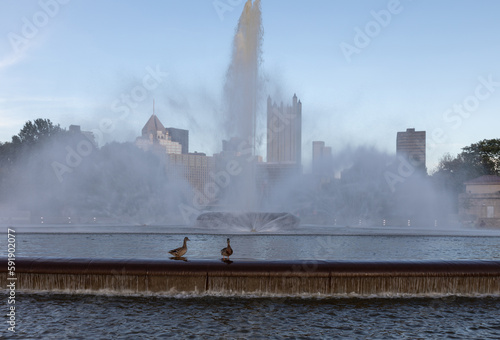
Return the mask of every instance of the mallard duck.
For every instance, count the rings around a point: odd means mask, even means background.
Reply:
[[[182,257],[187,251],[187,246],[186,242],[189,241],[190,241],[188,237],[185,237],[183,242],[183,246],[169,251],[169,253],[175,257]]]
[[[229,260],[229,256],[233,254],[233,251],[230,245],[230,240],[231,239],[227,238],[227,247],[222,249],[221,252],[222,257],[223,255],[223,260],[227,255],[227,259]]]

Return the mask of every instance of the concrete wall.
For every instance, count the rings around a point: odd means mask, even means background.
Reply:
[[[500,261],[430,261],[420,262],[412,261],[390,262],[275,261],[271,262],[253,261],[195,261],[147,260],[23,258],[16,260],[16,289],[22,291],[94,292],[126,294],[177,294],[181,292],[198,294],[263,295],[305,295],[348,296],[398,296],[408,294],[412,296],[432,296],[436,294],[481,295],[489,295],[500,296]],[[0,280],[7,282],[7,264],[5,259],[0,266]]]
[[[461,194],[459,197],[459,215],[463,224],[481,227],[485,227],[500,228],[500,195],[496,194]]]
[[[498,194],[500,191],[500,184],[496,185],[488,184],[467,184],[466,187],[466,193],[475,194]]]

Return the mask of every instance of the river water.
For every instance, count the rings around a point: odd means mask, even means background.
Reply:
[[[500,339],[500,296],[478,297],[444,296],[435,297],[371,298],[296,296],[256,297],[175,295],[171,296],[140,295],[122,296],[109,292],[105,294],[64,294],[33,292],[18,292],[16,296],[16,333],[9,332],[7,322],[0,329],[1,338],[38,339],[158,339],[166,338],[267,339],[271,338],[406,339],[440,338],[463,339]],[[257,233],[198,229],[170,226],[28,226],[12,228],[16,231],[16,256],[108,258],[169,258],[168,250],[180,246],[185,235],[189,237],[187,259],[218,259],[228,236],[235,251],[231,260],[445,260],[471,259],[500,260],[500,232],[488,230],[417,230],[409,228],[394,229],[303,226],[294,231],[273,231]],[[3,256],[7,253],[7,237],[1,237],[0,244]],[[8,310],[6,290],[2,297],[5,314]]]

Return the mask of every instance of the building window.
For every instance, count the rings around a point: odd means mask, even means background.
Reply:
[[[487,218],[493,218],[494,216],[494,206],[487,206]]]

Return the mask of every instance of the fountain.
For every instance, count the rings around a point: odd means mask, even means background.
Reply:
[[[259,76],[259,68],[261,61],[261,50],[263,31],[262,26],[260,0],[248,0],[245,4],[244,9],[239,20],[233,42],[231,61],[227,71],[224,89],[224,106],[226,122],[224,127],[227,134],[232,137],[232,141],[237,141],[238,145],[234,146],[233,154],[225,159],[237,163],[242,170],[240,175],[232,178],[231,186],[222,199],[223,205],[229,211],[201,213],[198,217],[196,223],[198,227],[257,232],[292,228],[298,225],[299,219],[290,213],[282,212],[259,212],[255,173],[256,118],[257,104],[262,86]],[[250,153],[242,157],[238,155],[243,153]]]
[[[245,4],[244,9],[239,20],[233,41],[231,61],[227,71],[224,89],[225,133],[239,145],[233,145],[232,154],[225,160],[230,161],[236,160],[242,171],[240,175],[232,178],[231,188],[223,199],[223,203],[233,211],[255,211],[257,199],[255,184],[255,146],[256,112],[260,86],[259,73],[261,54],[262,32],[260,0],[256,0],[252,5],[252,0],[248,0]],[[239,156],[244,147],[249,154],[244,157]]]
[[[53,237],[48,238],[49,244],[69,244],[69,248],[57,247],[57,253],[47,255],[53,246],[40,247],[40,237],[19,246],[20,256],[16,260],[15,272],[8,272],[7,257],[0,263],[0,280],[7,282],[15,274],[17,291],[47,291],[69,293],[92,293],[178,296],[182,294],[198,296],[212,295],[218,298],[226,296],[369,297],[377,296],[381,297],[500,296],[500,260],[490,254],[468,260],[446,260],[424,259],[407,252],[407,260],[400,260],[398,250],[393,251],[399,257],[388,260],[381,253],[395,243],[379,243],[373,238],[361,240],[351,237],[350,241],[337,242],[339,234],[314,234],[316,238],[308,240],[297,232],[298,218],[290,213],[260,211],[255,183],[255,141],[256,111],[259,94],[259,78],[260,50],[262,34],[259,0],[247,0],[234,39],[232,60],[227,73],[225,89],[226,132],[249,145],[252,151],[245,156],[231,155],[243,169],[241,175],[231,177],[231,184],[221,202],[226,211],[203,212],[197,218],[196,226],[211,231],[198,237],[194,229],[176,226],[170,231],[163,226],[148,233],[146,228],[133,228],[132,233],[121,232],[124,237],[117,242],[113,225],[103,236],[103,244],[96,241],[95,230],[69,237],[62,236],[64,242],[54,243]],[[169,240],[168,232],[176,236],[182,233],[193,235],[193,247],[183,262],[169,260],[165,240]],[[229,232],[244,232],[233,243],[235,252],[230,261],[220,261],[220,250]],[[415,249],[421,253],[427,252],[428,240],[417,245],[405,240],[405,244],[398,249]],[[74,236],[84,249],[75,257],[75,247],[67,240]],[[246,232],[271,232],[284,230],[293,232],[283,235],[246,234]],[[132,253],[130,244],[152,251],[145,255]],[[188,307],[179,314],[199,322]],[[235,309],[244,311],[239,299],[231,299]],[[281,257],[283,249],[290,250],[292,256],[285,260]],[[354,196],[344,202],[346,207],[358,203]],[[452,245],[459,249],[467,249],[459,239]],[[269,317],[274,315],[258,309],[258,315]],[[362,257],[355,257],[367,247],[371,250]],[[338,227],[328,226],[325,230],[343,232]],[[144,312],[143,300],[135,304]],[[190,299],[189,304],[198,305],[200,301]],[[109,248],[115,253],[102,253]],[[211,234],[212,241],[207,241],[207,234]],[[321,321],[327,313],[320,313]],[[72,223],[72,232],[78,231]],[[223,230],[223,235],[213,230]],[[287,186],[297,185],[288,181]]]
[[[257,212],[250,212],[246,213],[242,212],[207,212],[199,215],[196,222],[198,227],[214,229],[257,232],[267,231],[290,230],[298,226],[300,221],[299,218],[289,213]]]
[[[156,225],[126,226],[123,222],[103,224],[102,219],[93,217],[93,225],[81,224],[71,214],[65,225],[52,225],[50,217],[43,213],[43,224],[13,227],[16,231],[16,258],[4,256],[0,263],[0,279],[14,289],[4,285],[4,302],[18,296],[20,303],[4,307],[4,323],[15,307],[18,337],[27,338],[275,338],[425,338],[499,338],[498,311],[500,304],[500,257],[498,253],[499,233],[430,229],[419,231],[417,221],[391,224],[370,228],[360,221],[347,228],[340,222],[362,211],[367,219],[381,207],[387,207],[387,212],[401,212],[405,204],[390,205],[380,193],[385,184],[374,181],[373,177],[388,166],[384,158],[374,163],[372,149],[358,155],[370,166],[363,167],[345,183],[329,186],[335,190],[319,192],[298,189],[314,187],[308,182],[289,179],[280,185],[279,195],[261,204],[255,189],[255,126],[259,88],[259,71],[261,36],[260,1],[247,1],[238,25],[225,88],[226,133],[245,141],[249,154],[231,156],[243,168],[240,176],[231,177],[225,195],[217,203],[221,211],[207,211],[198,215],[196,227],[175,224],[174,217],[169,216]],[[123,161],[123,169],[150,180],[126,192],[137,190],[137,195],[121,195],[112,181],[82,181],[90,187],[102,187],[100,200],[75,189],[82,202],[109,207],[120,216],[134,210],[141,200],[148,203],[140,215],[150,217],[156,205],[163,216],[183,187],[168,187],[147,168],[130,167],[131,162]],[[171,260],[167,251],[177,246],[187,234],[192,241],[183,261]],[[313,201],[319,216],[312,221],[303,206],[282,203],[290,198],[299,202],[303,193],[305,204]],[[221,261],[220,251],[229,236],[234,250],[231,260]],[[299,219],[286,210],[300,212],[303,225],[296,229]],[[44,197],[28,191],[35,201],[51,202]],[[3,250],[10,249],[4,236],[0,241]],[[440,205],[426,199],[427,204],[437,209]],[[234,1],[213,1],[218,4],[238,3]],[[358,179],[366,180],[371,185],[362,185]],[[130,152],[124,152],[125,160],[130,159]],[[152,196],[145,188],[155,188]],[[324,225],[314,224],[324,217]],[[56,195],[64,204],[64,195]],[[383,204],[365,204],[382,200]],[[113,199],[120,204],[107,205]],[[5,338],[6,325],[0,336]]]

